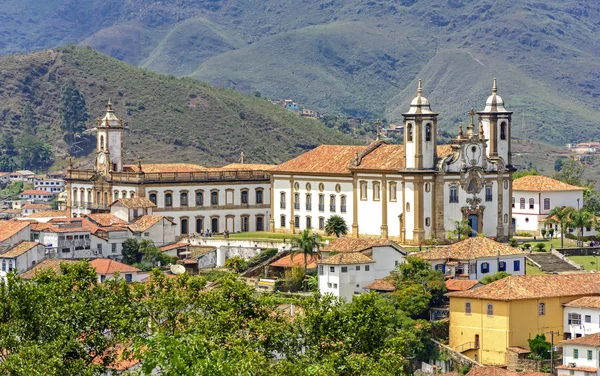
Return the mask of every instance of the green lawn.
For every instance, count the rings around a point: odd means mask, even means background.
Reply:
[[[569,259],[570,259],[574,262],[583,266],[585,270],[600,270],[600,265],[598,265],[598,262],[600,262],[600,257],[592,256],[570,256]]]
[[[542,272],[538,267],[533,264],[529,262],[526,262],[526,274],[528,275],[545,274],[547,273]]]
[[[554,238],[551,240],[547,239],[543,239],[539,236],[535,241],[530,238],[516,238],[518,241],[520,247],[523,244],[528,243],[532,245],[535,250],[535,244],[542,243],[546,245],[545,250],[549,251],[551,244],[555,248],[561,248],[561,242],[560,238]],[[567,248],[572,247],[576,247],[576,242],[577,241],[565,238],[564,241],[564,247]]]

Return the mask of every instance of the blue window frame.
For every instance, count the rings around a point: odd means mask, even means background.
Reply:
[[[481,273],[489,273],[489,263],[486,262],[481,264]]]
[[[500,261],[499,264],[499,271],[506,271],[506,262],[502,261]]]
[[[515,260],[513,264],[513,270],[516,271],[520,271],[520,260]]]

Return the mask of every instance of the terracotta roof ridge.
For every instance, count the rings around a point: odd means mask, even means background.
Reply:
[[[349,168],[356,167],[360,165],[362,161],[362,159],[382,145],[387,144],[387,142],[383,140],[376,140],[370,144],[364,149],[360,152],[356,154],[355,158],[353,158],[349,166]]]

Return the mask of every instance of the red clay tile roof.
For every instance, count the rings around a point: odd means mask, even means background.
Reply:
[[[333,251],[342,252],[359,252],[373,247],[382,246],[391,246],[393,245],[398,246],[393,241],[380,239],[363,238],[341,237],[332,241],[323,248],[323,251],[329,252]]]
[[[513,346],[511,347],[507,347],[507,350],[512,351],[519,354],[526,354],[531,353],[531,351],[526,349],[522,347],[517,346]]]
[[[125,206],[125,207],[134,209],[139,208],[146,208],[157,207],[149,198],[143,197],[137,197],[133,198],[121,198],[116,200],[108,206],[116,204],[118,202]]]
[[[271,263],[270,266],[275,267],[281,267],[286,268],[299,267],[304,268],[304,254],[297,254],[293,256],[289,255],[285,256]],[[317,258],[313,256],[309,255],[307,258],[307,267],[311,269],[316,268],[317,264],[316,265]]]
[[[437,247],[424,251],[413,253],[414,256],[428,260],[450,259],[457,260],[470,260],[482,257],[493,257],[498,256],[498,251],[502,256],[517,255],[524,255],[527,253],[518,248],[511,247],[506,244],[497,242],[488,238],[476,236],[478,237],[472,237],[454,244],[442,247]]]
[[[77,262],[76,260],[58,259],[45,259],[26,272],[20,275],[21,278],[27,280],[33,279],[33,277],[43,269],[53,269],[55,272],[60,273],[60,263],[73,263]]]
[[[596,373],[600,368],[594,367],[578,366],[574,367],[570,367],[567,365],[559,365],[555,367],[556,369],[567,370],[573,370],[578,371],[591,372]]]
[[[593,295],[600,295],[600,273],[583,272],[565,275],[548,274],[544,275],[530,275],[510,276],[486,285],[471,290],[454,292],[445,294],[450,297],[459,297],[490,300],[507,300],[534,299],[553,297],[559,297]]]
[[[23,195],[52,195],[54,194],[43,190],[37,190],[33,189],[35,190],[25,190],[20,194]]]
[[[37,209],[50,210],[51,208],[51,206],[46,204],[33,204],[29,203],[21,206],[22,209]]]
[[[359,252],[346,252],[342,253],[339,253],[325,259],[323,259],[318,262],[319,264],[334,265],[364,264],[369,263],[376,263],[371,258]]]
[[[349,165],[352,159],[365,148],[365,146],[347,145],[322,145],[303,154],[272,169],[273,172],[281,171],[286,172],[307,172],[316,173],[339,174],[350,174]]]
[[[112,356],[113,359],[111,363],[106,366],[107,369],[119,371],[125,371],[136,365],[140,363],[140,360],[135,359],[131,356],[127,357],[124,356],[125,345],[117,345],[115,348],[106,350],[102,357],[95,357],[92,363],[95,364],[102,364],[103,357]]]
[[[445,282],[446,286],[449,291],[464,291],[469,290],[476,286],[480,282],[477,280],[466,280],[450,279]]]
[[[14,221],[0,220],[0,243],[7,240],[21,231],[30,226],[30,222],[20,221]]]
[[[397,171],[405,168],[404,145],[390,145],[382,143],[363,157],[361,159],[360,163],[356,166],[352,166],[351,169],[356,170],[384,170]]]
[[[134,232],[145,232],[157,223],[162,219],[167,217],[157,215],[145,215],[138,218],[133,224],[129,225],[130,230]]]
[[[542,175],[529,175],[513,180],[513,191],[532,191],[536,192],[553,191],[568,191],[585,190],[585,188],[571,185]]]
[[[237,163],[234,163],[221,167],[221,170],[234,170],[238,171],[242,170],[251,171],[268,171],[278,166],[277,165],[263,164],[249,164],[243,163],[245,164]]]
[[[159,250],[162,252],[168,251],[173,249],[184,248],[190,245],[187,243],[177,242],[179,243],[174,243],[166,245],[159,247]]]
[[[49,211],[43,211],[37,212],[30,217],[35,218],[57,218],[61,217],[66,218],[67,216],[67,211],[51,210],[47,210]]]
[[[95,259],[90,261],[90,265],[96,269],[97,274],[111,275],[117,272],[124,273],[137,272],[141,271],[138,268],[109,259]]]
[[[471,369],[465,376],[549,376],[549,373],[535,372],[520,372],[510,371],[506,369],[498,367],[492,366],[479,366]]]
[[[12,248],[5,252],[1,254],[0,253],[0,257],[4,258],[8,258],[17,257],[21,255],[22,255],[36,246],[41,244],[37,242],[29,241],[22,241],[16,245]]]
[[[437,145],[436,150],[438,158],[441,158],[449,155],[453,153],[452,146],[453,145]]]
[[[94,222],[100,226],[104,227],[115,226],[123,226],[129,224],[126,222],[112,214],[108,213],[96,213],[94,214],[89,214],[85,216],[85,217]]]
[[[590,297],[585,297],[574,300],[564,304],[564,306],[575,307],[596,308],[600,308],[600,296],[588,296]]]
[[[395,285],[392,277],[390,276],[377,280],[363,287],[365,289],[373,290],[378,291],[383,291],[392,292],[396,290],[396,286]]]
[[[142,171],[145,173],[164,173],[185,172],[189,172],[204,171],[206,168],[202,166],[194,164],[184,163],[172,163],[168,164],[142,164]],[[124,168],[134,171],[138,171],[138,165],[125,165]]]
[[[33,222],[32,224],[31,222],[30,230],[33,231],[41,231],[49,228],[52,227],[52,224],[48,223],[40,222]]]
[[[593,333],[595,334],[591,334],[576,338],[561,341],[561,343],[568,344],[573,344],[591,346],[596,346],[600,347],[600,333]]]

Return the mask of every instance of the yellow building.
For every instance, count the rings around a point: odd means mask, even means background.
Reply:
[[[528,339],[544,332],[549,339],[551,330],[555,332],[555,344],[558,346],[563,334],[563,304],[583,296],[600,295],[600,273],[578,273],[565,275],[539,275],[511,276],[487,285],[467,291],[453,292],[446,295],[450,298],[450,347],[477,361],[487,365],[506,365],[507,348],[512,347],[528,349]]]

